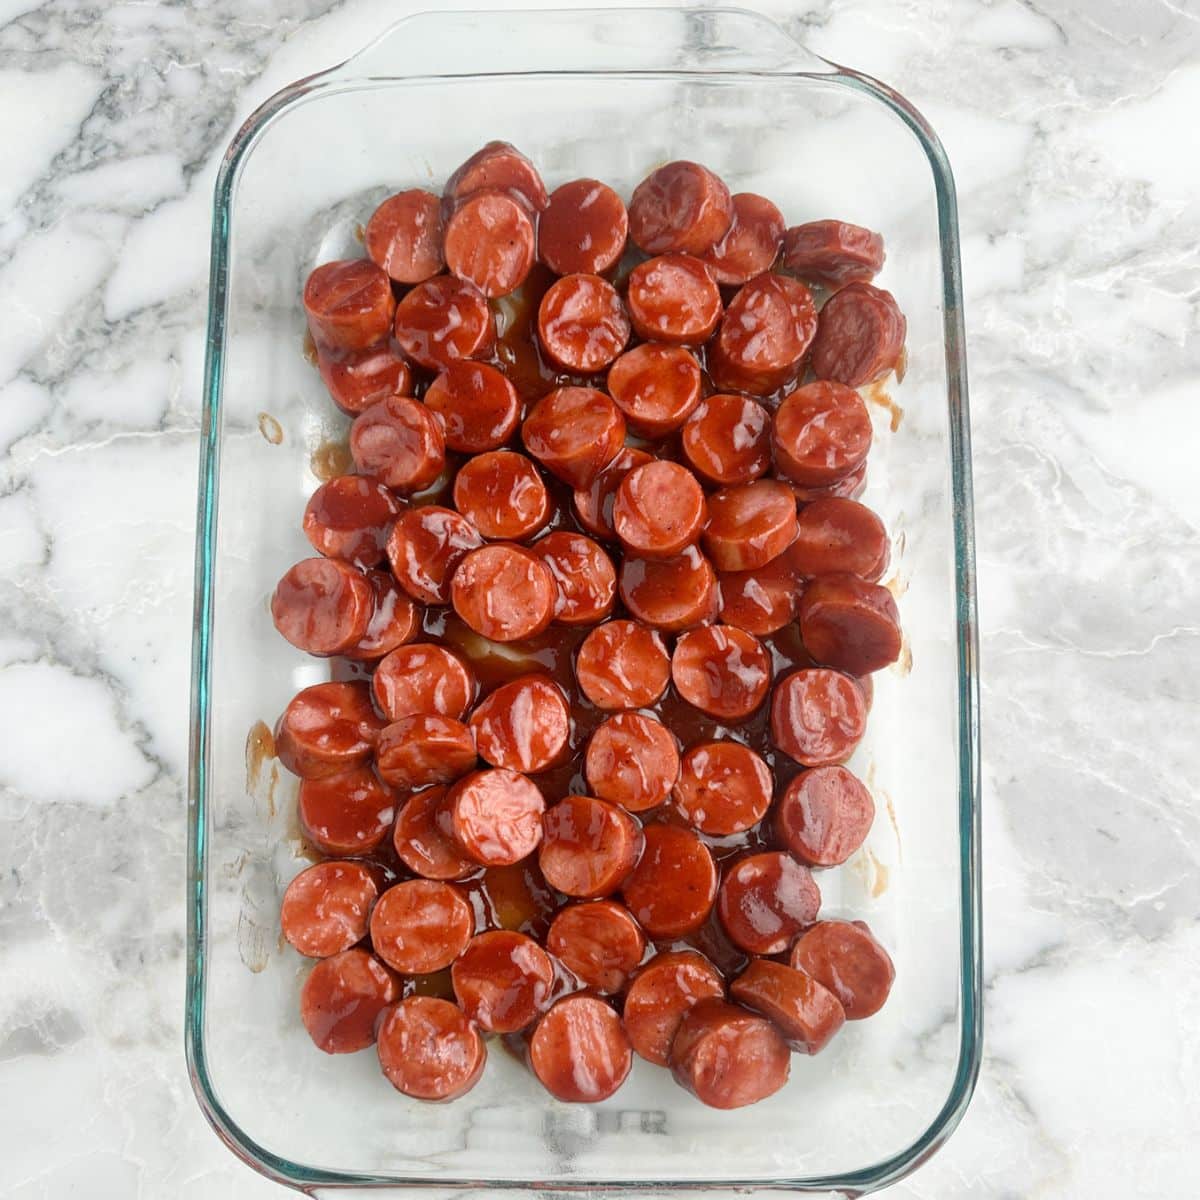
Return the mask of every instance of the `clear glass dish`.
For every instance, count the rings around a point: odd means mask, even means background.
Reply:
[[[448,1193],[472,1186],[651,1193],[672,1188],[868,1192],[900,1178],[945,1141],[967,1106],[981,1055],[977,667],[969,441],[954,182],[940,144],[921,116],[883,84],[814,57],[770,21],[746,11],[647,10],[428,14],[401,22],[348,62],[282,90],[249,119],[229,147],[216,187],[197,550],[190,793],[188,1064],[200,1106],[229,1148],[262,1173],[312,1193],[352,1186]],[[423,1106],[391,1091],[371,1053],[329,1058],[313,1050],[297,1016],[297,991],[306,965],[278,936],[278,897],[301,863],[292,782],[269,756],[267,729],[294,691],[327,675],[327,667],[289,647],[272,629],[266,601],[280,573],[310,551],[298,525],[302,506],[346,430],[302,351],[301,283],[316,262],[360,252],[354,228],[390,190],[427,182],[436,188],[461,159],[493,137],[513,141],[536,161],[551,186],[582,173],[603,178],[626,193],[656,163],[681,156],[707,162],[732,186],[772,196],[792,222],[833,215],[884,231],[889,257],[880,282],[895,293],[909,320],[907,373],[878,417],[866,500],[888,523],[909,655],[878,677],[869,734],[852,765],[872,784],[880,813],[866,847],[847,865],[822,877],[826,913],[866,918],[895,956],[898,982],[880,1015],[852,1025],[817,1059],[795,1058],[789,1087],[764,1103],[732,1113],[708,1110],[643,1061],[612,1101],[590,1107],[559,1104],[497,1046],[480,1086],[453,1105]]]

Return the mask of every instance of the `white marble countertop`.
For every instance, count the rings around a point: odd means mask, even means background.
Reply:
[[[814,0],[810,3],[760,3],[822,53],[890,81],[926,112],[946,143],[960,189],[974,427],[983,659],[987,1033],[984,1071],[970,1112],[949,1145],[888,1198],[1041,1198],[1191,1195],[1200,1176],[1200,814],[1194,799],[1200,690],[1200,490],[1196,475],[1200,268],[1200,9],[1190,0]],[[191,1095],[182,1059],[185,803],[193,527],[211,187],[219,157],[240,120],[277,87],[348,55],[411,5],[380,0],[218,0],[200,7],[0,0],[0,722],[0,1097],[0,1195],[16,1198],[251,1198],[286,1194],[238,1163],[208,1130]]]

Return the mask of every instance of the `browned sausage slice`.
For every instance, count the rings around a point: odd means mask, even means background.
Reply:
[[[376,769],[385,783],[403,791],[411,791],[451,782],[473,769],[477,756],[471,729],[458,720],[438,714],[417,714],[405,717],[386,726],[380,734],[376,750]]]
[[[375,593],[367,577],[339,560],[312,557],[297,563],[286,572],[275,588],[271,602],[271,612],[276,629],[294,646],[315,655],[328,656],[342,653],[360,641],[366,633],[374,609]]]
[[[770,722],[772,740],[777,747],[803,765],[813,767],[839,764],[850,757],[865,732],[867,709],[864,695],[857,682],[841,672],[820,668],[797,670],[778,683],[772,696]]]
[[[675,1080],[708,1106],[720,1109],[733,1109],[755,1103],[779,1091],[787,1083],[790,1067],[790,1051],[774,1026],[762,1017],[715,997],[702,999],[692,1006],[684,1016],[672,1044],[671,1065]]]
[[[707,341],[716,328],[722,313],[720,290],[710,268],[699,259],[687,254],[669,254],[647,260],[634,268],[629,277],[626,303],[634,330],[644,339],[675,344],[697,345]]]
[[[578,179],[562,185],[551,194],[545,210],[540,216],[538,234],[538,254],[542,262],[558,275],[583,274],[603,274],[618,262],[624,250],[628,232],[628,220],[624,203],[613,189],[595,179]]]
[[[414,287],[395,307],[394,336],[405,354],[427,370],[440,371],[456,360],[485,357],[491,350],[496,337],[493,315],[483,294],[471,284],[454,276],[432,278]]]
[[[327,1053],[352,1053],[370,1046],[375,1040],[376,1024],[382,1012],[399,997],[399,987],[394,975],[376,958],[363,949],[350,949],[339,954],[322,959],[315,964],[301,990],[301,1017],[307,1031],[318,1048]]]
[[[632,196],[629,211],[630,234],[636,245],[648,255],[672,252],[703,254],[712,248],[727,232],[734,218],[734,206],[728,189],[722,180],[707,168],[689,161],[675,161],[658,168],[639,184]]]
[[[830,573],[851,573],[873,583],[881,577],[889,562],[890,548],[885,527],[879,517],[867,507],[851,499],[832,497],[813,501],[800,510],[797,520],[797,535],[788,551],[789,561],[798,574],[809,578]]]
[[[304,287],[303,300],[309,327],[315,341],[326,346],[348,351],[362,350],[386,338],[391,327],[395,304],[387,274],[377,265],[366,259],[329,262],[319,266],[309,275]]]
[[[413,715],[434,713],[458,719],[463,717],[475,696],[475,681],[471,672],[458,656],[441,646],[430,643],[411,643],[395,650],[379,663],[371,682],[376,702],[390,722]]]
[[[902,638],[895,601],[889,589],[848,574],[821,575],[809,584],[799,606],[800,631],[805,647],[816,661],[856,675],[866,675],[898,660],[902,649]]]
[[[801,586],[790,560],[789,553],[785,552],[765,565],[754,570],[719,573],[718,578],[721,598],[720,619],[726,624],[735,626],[759,637],[775,633],[795,619],[801,593]]]
[[[420,631],[420,613],[412,601],[400,588],[391,574],[380,571],[368,571],[367,576],[375,592],[374,611],[363,638],[344,653],[347,658],[358,661],[367,661],[381,658],[400,646],[412,640]]]
[[[763,566],[783,552],[794,538],[797,526],[796,503],[790,488],[784,483],[774,480],[759,480],[752,483],[723,489],[708,499],[708,520],[703,541],[710,558],[718,569],[728,571],[743,571]]]
[[[530,774],[544,770],[561,761],[567,751],[571,725],[569,706],[560,688],[547,676],[532,674],[517,679],[494,690],[476,708],[469,721],[481,757],[491,765]]]
[[[784,233],[785,221],[779,210],[770,200],[753,193],[738,193],[731,196],[734,213],[733,221],[726,233],[703,257],[719,284],[739,286],[771,268],[778,256]]]
[[[316,551],[328,557],[340,558],[359,566],[370,567],[381,561],[389,529],[401,507],[389,490],[381,484],[359,476],[349,475],[334,478],[321,485],[311,496],[305,510],[302,523],[304,533]]]
[[[451,968],[455,997],[466,1015],[485,1031],[504,1034],[518,1032],[530,1025],[549,1004],[554,977],[554,969],[551,959],[537,942],[523,934],[507,930],[496,930],[477,934]]]
[[[608,465],[600,471],[587,487],[574,490],[573,499],[575,511],[581,525],[589,532],[598,537],[612,540],[616,537],[612,522],[612,513],[617,489],[626,474],[631,470],[653,460],[648,453],[632,447],[623,447]]]
[[[607,395],[593,388],[563,387],[548,393],[531,410],[522,427],[522,438],[527,449],[547,469],[574,489],[587,488],[605,466],[611,463],[624,445],[625,421],[619,409]]]
[[[388,536],[386,547],[388,559],[397,581],[413,599],[428,605],[450,604],[450,581],[457,566],[468,552],[484,545],[484,539],[472,523],[454,510],[435,505],[408,509],[397,519]]]
[[[433,382],[423,397],[426,406],[435,413],[442,426],[447,448],[461,453],[476,454],[501,447],[514,433],[520,418],[521,404],[516,389],[506,376],[493,366],[469,360],[461,360],[450,364]]]
[[[344,857],[368,853],[382,843],[388,833],[396,808],[396,799],[368,767],[357,767],[339,774],[302,781],[299,792],[298,807],[300,824],[307,838],[325,854]]]
[[[688,419],[683,428],[681,445],[684,457],[696,473],[709,483],[718,486],[747,484],[765,474],[771,465],[771,423],[766,408],[747,396],[717,394],[706,398]]]
[[[880,235],[860,226],[834,220],[819,220],[792,227],[786,231],[783,241],[783,265],[786,270],[811,283],[833,289],[857,282],[869,282],[882,267],[885,258],[883,241]]]
[[[478,1030],[461,1010],[448,1000],[434,996],[411,995],[388,1009],[379,1026],[377,1050],[382,1071],[390,1083],[402,1094],[422,1101],[447,1101],[459,1098],[473,1088],[483,1074],[487,1056],[486,1047]]]
[[[795,936],[816,918],[821,902],[820,892],[810,870],[785,853],[769,851],[743,857],[726,870],[717,899],[717,912],[725,932],[736,945],[749,953],[763,955],[786,951]]]
[[[847,1019],[854,1020],[866,1018],[878,1012],[888,998],[895,974],[893,963],[886,950],[874,937],[865,923],[831,920],[817,923],[804,933],[793,946],[790,961],[792,966],[804,971],[832,992],[843,1005]]]
[[[345,951],[365,937],[371,910],[379,894],[380,875],[377,869],[359,862],[323,861],[303,870],[289,883],[282,901],[280,917],[282,934],[298,952],[309,957],[325,958]]]
[[[529,159],[508,142],[493,141],[488,143],[459,166],[446,181],[445,196],[453,202],[458,202],[475,192],[486,189],[497,189],[515,192],[522,196],[535,211],[544,210],[547,204],[546,190],[538,172]]]
[[[551,514],[550,498],[538,470],[530,459],[514,451],[497,450],[472,456],[460,469],[454,483],[453,496],[455,506],[486,539],[518,540],[531,536],[545,525]]]
[[[781,963],[757,958],[730,985],[731,997],[770,1020],[794,1050],[811,1055],[819,1054],[846,1021],[845,1011],[835,995],[806,973]]]
[[[635,1051],[642,1057],[658,1066],[668,1066],[672,1042],[687,1011],[702,999],[724,996],[724,987],[721,973],[702,955],[694,951],[660,953],[638,971],[629,986],[623,1002],[622,1019],[626,1032]]]
[[[733,741],[710,741],[695,744],[685,753],[672,797],[674,806],[689,823],[701,832],[714,836],[726,836],[749,829],[760,821],[770,806],[772,795],[772,778],[770,770],[762,757],[747,747]]]
[[[659,720],[640,713],[626,712],[610,717],[597,728],[590,739],[585,759],[585,772],[589,785],[597,796],[620,805],[630,812],[642,812],[660,805],[670,793],[679,775],[680,763],[678,749],[673,735]]]
[[[404,492],[418,491],[435,481],[445,465],[445,445],[441,427],[430,411],[417,401],[407,397],[390,397],[372,406],[355,418],[349,437],[351,454],[360,473],[373,478],[390,488]]]
[[[672,633],[715,618],[719,604],[715,573],[709,560],[694,546],[689,546],[679,556],[669,559],[650,559],[630,555],[626,556],[619,571],[618,588],[622,600],[633,616],[647,624]]]
[[[529,1043],[530,1066],[543,1085],[557,1099],[568,1102],[595,1103],[612,1096],[624,1081],[632,1065],[632,1050],[616,1012],[600,998],[584,994],[564,996],[540,1019]]]
[[[607,385],[611,397],[624,414],[631,429],[647,437],[660,438],[680,427],[700,403],[702,378],[700,367],[693,354],[683,347],[647,341],[621,355],[608,370]]]
[[[643,844],[639,824],[623,810],[602,800],[582,795],[570,795],[546,811],[543,819],[543,836],[539,851],[539,865],[546,880],[551,886],[569,896],[590,899],[609,895],[616,891],[635,865]]]
[[[588,274],[573,274],[561,278],[547,290],[539,305],[537,320],[538,343],[548,359],[562,369],[583,374],[594,374],[607,368],[623,350],[630,337],[631,325],[620,297],[613,286],[599,276]]]
[[[824,485],[804,485],[788,480],[798,503],[804,505],[821,499],[834,498],[858,499],[865,489],[867,464],[865,459],[858,467],[832,483]]]
[[[474,932],[474,914],[461,891],[449,883],[419,879],[396,884],[384,892],[375,905],[370,922],[370,934],[375,953],[386,963],[402,974],[426,974],[446,968],[465,950]]]
[[[541,820],[545,806],[542,794],[532,782],[516,772],[505,769],[491,769],[474,772],[454,785],[449,796],[452,826],[456,840],[476,861],[486,866],[509,865],[518,862],[537,849],[542,837]]]
[[[835,380],[852,387],[863,386],[896,367],[903,350],[907,330],[905,318],[891,293],[864,283],[853,283],[842,289],[827,301],[821,312],[811,358],[813,372],[820,379]]]
[[[468,553],[461,562],[452,580],[451,591],[452,604],[459,617],[475,632],[492,641],[507,642],[529,638],[545,630],[552,620],[557,595],[553,576],[540,558],[522,547],[506,543],[494,543]]]
[[[523,283],[533,264],[535,252],[535,236],[533,223],[525,205],[511,195],[498,190],[480,190],[460,202],[446,224],[444,246],[446,262],[452,273],[473,284],[488,298],[507,295]]]
[[[356,416],[374,403],[393,395],[411,395],[413,386],[412,370],[394,341],[386,341],[357,351],[339,351],[317,344],[317,365],[322,379],[335,405],[350,417]]]
[[[443,230],[440,198],[435,194],[418,189],[411,189],[396,194],[384,200],[371,216],[364,230],[364,243],[368,256],[395,281],[402,284],[420,283],[439,273],[443,265]]]
[[[646,707],[655,703],[665,691],[670,680],[670,660],[660,634],[633,621],[608,621],[593,629],[581,643],[576,662],[576,676],[583,694],[598,707],[607,710]]]
[[[644,829],[645,845],[640,862],[621,890],[631,913],[652,939],[681,938],[702,926],[712,910],[717,895],[717,869],[708,847],[691,831],[670,825],[650,825]]]
[[[586,536],[566,531],[558,531],[547,535],[531,547],[547,566],[555,580],[558,593],[553,619],[568,625],[593,625],[606,619],[613,606],[616,590],[616,573],[610,558],[598,544]]]
[[[279,719],[274,732],[276,755],[289,771],[304,778],[318,778],[339,773],[363,764],[369,759],[384,723],[372,708],[369,684],[356,682],[326,682],[305,688],[294,696]]]
[[[546,940],[547,949],[587,986],[603,994],[619,992],[629,976],[639,965],[645,952],[645,936],[628,910],[611,900],[597,900],[589,903],[569,905],[558,912],[551,925]]]
[[[786,398],[775,413],[772,440],[777,468],[782,475],[799,484],[822,486],[835,482],[865,463],[872,439],[872,427],[865,404],[855,391],[837,382],[815,382],[797,389]]]
[[[656,460],[629,471],[618,487],[613,508],[613,526],[618,538],[629,551],[644,558],[667,559],[675,557],[698,539],[706,521],[707,513],[704,492],[697,480],[686,468],[666,460]],[[794,515],[794,501],[788,493],[788,503]]]
[[[465,853],[453,836],[447,788],[433,787],[412,795],[397,815],[393,832],[393,845],[398,857],[415,874],[433,880],[459,880],[478,869],[478,864]]]
[[[771,682],[771,660],[767,650],[755,637],[733,626],[709,625],[683,633],[678,639],[672,659],[672,677],[677,691],[686,701],[709,715],[725,721],[738,721],[756,710],[766,697]]]
[[[780,798],[774,817],[779,841],[797,858],[813,867],[834,867],[844,862],[859,849],[869,832],[874,819],[875,807],[870,792],[849,770],[839,765],[805,770],[791,781]]]

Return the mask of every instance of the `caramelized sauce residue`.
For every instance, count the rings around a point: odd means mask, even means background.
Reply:
[[[258,417],[258,427],[261,434],[266,441],[273,445],[279,445],[283,440],[284,434],[281,426],[277,419],[265,412],[259,412]]]
[[[330,440],[322,443],[313,451],[310,461],[310,470],[322,483],[334,478],[350,474],[353,468],[353,462],[347,442]]]

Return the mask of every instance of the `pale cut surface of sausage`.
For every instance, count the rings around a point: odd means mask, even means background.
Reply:
[[[771,1023],[764,1018],[718,998],[705,998],[693,1005],[684,1016],[672,1044],[671,1065],[676,1081],[709,1107],[726,1110],[753,1104],[776,1093],[786,1084],[790,1069],[790,1053],[787,1045]]]
[[[647,437],[660,438],[681,427],[700,402],[702,386],[701,369],[693,354],[683,347],[654,342],[646,342],[621,355],[608,370],[607,385],[611,397],[624,414],[630,429]]]
[[[835,995],[806,973],[781,963],[757,958],[730,985],[731,997],[770,1020],[793,1049],[810,1055],[819,1054],[846,1021],[845,1010]]]
[[[752,483],[723,489],[708,498],[708,521],[702,542],[713,564],[722,571],[742,571],[764,566],[787,548],[796,534],[797,519],[795,498],[787,484],[774,480],[758,480]]]
[[[469,855],[484,866],[504,866],[518,862],[536,850],[542,838],[542,817],[545,805],[541,792],[532,782],[519,773],[507,769],[497,768],[475,772],[457,783],[451,790],[449,800],[454,837]]]
[[[492,141],[473,154],[450,175],[445,187],[445,195],[453,202],[460,201],[475,192],[486,189],[498,189],[514,192],[522,196],[534,211],[542,211],[547,205],[546,190],[538,172],[529,159],[508,142]]]
[[[445,605],[450,603],[450,581],[457,566],[469,551],[484,545],[483,537],[470,521],[454,510],[436,505],[407,509],[396,521],[387,538],[386,551],[393,573],[400,585],[413,599],[428,605]]]
[[[376,1023],[381,1013],[399,997],[399,987],[392,973],[376,958],[364,949],[350,949],[317,962],[302,986],[300,1006],[303,1024],[317,1047],[327,1053],[352,1053],[374,1044]]]
[[[281,929],[286,940],[300,953],[309,957],[325,958],[349,949],[366,935],[370,912],[379,894],[378,872],[364,863],[344,861],[325,861],[306,868],[289,883],[282,900],[280,916]]]
[[[682,760],[679,778],[673,789],[672,798],[676,810],[696,829],[711,836],[726,836],[750,829],[762,819],[770,806],[772,795],[772,778],[770,770],[762,757],[749,748],[733,741],[709,741],[695,744],[688,749]]]
[[[339,560],[313,557],[297,563],[286,572],[275,588],[271,602],[271,613],[276,628],[285,639],[297,648],[318,656],[329,656],[342,653],[360,641],[365,634],[374,609],[375,594],[370,582],[365,576]]]
[[[792,948],[790,962],[793,967],[804,971],[833,993],[843,1005],[847,1019],[858,1020],[874,1015],[886,1001],[894,981],[895,971],[891,958],[863,921],[828,920],[819,922],[803,933]]]
[[[742,857],[726,870],[717,898],[717,910],[721,925],[732,942],[749,953],[763,955],[780,953],[787,950],[794,937],[817,917],[821,901],[820,892],[810,870],[784,852],[769,851]]]
[[[698,345],[706,341],[715,330],[722,314],[720,290],[710,268],[698,258],[684,254],[669,254],[649,259],[635,267],[629,276],[626,303],[633,328],[642,339],[685,345]]]
[[[386,338],[391,327],[395,304],[388,277],[382,269],[367,259],[333,261],[317,267],[308,277],[304,287],[303,300],[309,328],[316,343],[347,351],[363,350]]]
[[[657,460],[631,470],[618,486],[613,509],[613,526],[619,540],[631,552],[642,557],[667,559],[675,557],[698,539],[708,516],[703,489],[690,471],[676,463],[665,460]],[[794,504],[789,495],[789,503],[794,511]]]
[[[776,685],[771,702],[770,724],[772,740],[777,747],[804,766],[815,767],[840,764],[850,757],[865,732],[867,712],[865,697],[856,681],[838,671],[821,668],[808,668],[793,672]]]
[[[814,374],[820,379],[836,380],[851,387],[858,387],[877,379],[895,367],[903,350],[907,331],[906,320],[891,293],[864,283],[852,283],[828,299],[821,312],[816,335],[813,341],[811,361]]]
[[[528,452],[547,469],[574,489],[586,488],[616,456],[624,445],[625,429],[624,417],[609,396],[593,388],[563,387],[548,393],[531,410],[522,427],[522,437]]]
[[[518,1032],[530,1025],[549,1004],[554,978],[554,967],[551,959],[536,941],[520,932],[497,930],[477,934],[450,969],[456,999],[466,1015],[485,1031],[503,1034]]]
[[[623,447],[607,466],[603,468],[586,488],[575,489],[573,493],[573,505],[580,524],[589,532],[597,537],[614,541],[616,536],[612,521],[612,515],[616,492],[622,480],[629,471],[652,460],[651,456],[644,451],[631,447]]]
[[[656,703],[665,691],[670,679],[670,659],[660,633],[634,621],[618,620],[599,625],[590,632],[581,644],[575,666],[579,686],[589,700],[599,708],[608,710],[646,707]]]
[[[413,384],[412,371],[396,343],[388,340],[357,351],[341,351],[317,344],[317,362],[319,373],[335,405],[348,416],[354,417],[376,402],[392,395],[411,395]]]
[[[766,697],[771,682],[771,660],[766,648],[752,635],[733,626],[709,625],[680,634],[672,658],[672,677],[677,691],[690,704],[713,717],[728,721],[740,720],[756,710]]]
[[[834,289],[856,282],[869,282],[882,267],[885,258],[883,241],[879,234],[860,226],[834,220],[819,220],[788,228],[783,239],[783,265],[786,270],[811,283]]]
[[[444,263],[441,200],[436,194],[419,189],[410,189],[386,198],[373,213],[364,230],[364,245],[369,258],[385,271],[393,281],[403,284],[417,284],[439,273]]]
[[[380,662],[371,681],[376,702],[389,721],[397,721],[412,715],[437,714],[461,720],[475,697],[475,681],[472,673],[459,657],[443,647],[432,643],[414,642],[398,648]]]
[[[661,939],[682,937],[703,925],[713,908],[717,893],[717,869],[708,847],[691,831],[668,825],[650,825],[644,829],[645,845],[639,864],[623,886],[622,894],[630,911],[650,938]]]
[[[521,403],[515,387],[501,371],[491,365],[470,360],[460,360],[447,366],[431,384],[423,398],[426,407],[435,413],[443,428],[446,446],[456,452],[474,454],[497,449],[506,443],[515,431],[520,419]]]
[[[351,475],[334,478],[321,485],[310,497],[302,521],[303,531],[315,550],[326,557],[340,558],[361,567],[373,566],[381,561],[390,527],[400,510],[400,505],[385,486],[369,479]]]
[[[547,949],[554,955],[588,987],[603,994],[617,993],[642,960],[646,946],[645,937],[627,908],[611,900],[596,900],[588,903],[570,905],[560,910],[551,925],[546,940]]]
[[[715,573],[711,564],[696,546],[689,546],[679,556],[669,559],[651,559],[630,555],[626,556],[619,571],[618,588],[622,601],[636,619],[665,631],[674,632],[714,619],[719,605]]]
[[[385,783],[404,792],[452,782],[476,766],[477,755],[471,729],[459,720],[437,714],[422,713],[405,717],[386,726],[381,732],[376,749],[376,769]]]
[[[420,615],[416,605],[400,588],[391,574],[383,571],[367,571],[367,575],[375,594],[374,610],[363,638],[344,653],[344,657],[357,661],[367,661],[379,659],[417,636],[420,626]]]
[[[606,619],[613,607],[616,591],[616,573],[609,555],[594,541],[583,535],[563,530],[546,535],[531,547],[551,572],[558,590],[553,619],[564,625],[593,625]]]
[[[786,398],[775,413],[772,431],[772,443],[778,472],[792,481],[805,486],[824,486],[835,482],[864,464],[872,442],[870,416],[862,399],[854,390],[836,382],[819,381],[800,387]]]
[[[418,491],[435,481],[445,465],[445,445],[441,427],[430,411],[417,401],[407,397],[391,397],[377,403],[356,417],[350,431],[349,443],[352,456],[359,472],[397,491],[408,492]]]
[[[629,208],[629,234],[637,246],[648,255],[676,252],[700,255],[711,249],[727,232],[734,219],[734,206],[728,189],[722,180],[711,171],[696,163],[682,160],[665,164],[646,177],[634,191]]]
[[[381,1068],[388,1081],[402,1094],[422,1101],[449,1101],[460,1097],[473,1088],[483,1074],[487,1053],[482,1037],[466,1015],[450,1001],[434,996],[412,995],[389,1008],[380,1023],[377,1048]]]
[[[715,338],[709,347],[708,366],[713,381],[722,391],[746,391],[756,395],[770,395],[797,376],[817,330],[817,313],[808,289],[798,281],[766,272],[745,284],[729,303]]]
[[[786,551],[772,561],[754,570],[718,573],[718,580],[721,599],[720,618],[726,624],[735,626],[759,637],[774,633],[795,620],[802,588]]]
[[[889,540],[883,522],[872,510],[852,499],[832,497],[813,501],[802,508],[797,517],[797,535],[788,550],[790,563],[797,573],[808,578],[831,573],[851,573],[870,582],[877,582],[888,565],[890,554]]]
[[[561,761],[567,751],[571,726],[569,705],[560,688],[547,676],[531,673],[495,689],[476,708],[469,721],[481,757],[490,765],[530,774],[544,770]]]
[[[375,905],[370,922],[370,934],[375,953],[387,964],[402,974],[427,974],[448,967],[466,948],[474,932],[475,921],[471,907],[461,891],[447,882],[418,879],[397,883],[384,892]]]
[[[396,817],[392,838],[397,857],[414,873],[424,878],[443,881],[460,879],[476,871],[480,865],[466,853],[454,838],[447,788],[433,787],[413,794],[406,802]]]
[[[388,834],[396,808],[396,799],[368,767],[362,766],[318,779],[306,779],[301,783],[298,800],[299,820],[305,836],[326,855],[345,857],[367,853],[379,846]]]
[[[507,295],[523,283],[533,265],[535,254],[535,231],[526,206],[509,194],[494,190],[481,190],[461,201],[445,225],[444,252],[447,265],[453,274],[473,284],[488,298]]]
[[[755,400],[741,395],[716,394],[705,399],[688,419],[683,428],[681,447],[685,459],[698,475],[712,485],[721,486],[748,484],[766,473],[771,464],[771,419],[766,409]]]
[[[802,485],[790,480],[788,481],[799,505],[807,504],[821,499],[834,498],[858,499],[863,494],[866,484],[867,464],[865,459],[859,466],[830,484],[820,485]]]
[[[461,562],[452,580],[451,597],[454,610],[471,629],[492,641],[507,642],[529,638],[545,630],[552,620],[557,595],[553,576],[540,558],[522,547],[506,543],[494,543],[468,553]]]
[[[558,1099],[566,1102],[595,1103],[612,1096],[624,1081],[632,1065],[632,1051],[618,1016],[602,999],[584,994],[564,996],[541,1018],[530,1040],[529,1055],[531,1068],[546,1089]]]
[[[816,661],[857,676],[866,675],[898,660],[903,646],[898,611],[889,589],[848,574],[821,575],[809,584],[800,603],[798,614],[801,634],[806,649]]]
[[[585,374],[594,374],[607,368],[623,350],[631,335],[631,324],[620,297],[613,286],[597,275],[574,274],[562,277],[547,290],[540,303],[537,318],[538,342],[544,354],[555,365],[565,370]]]
[[[780,798],[774,817],[777,835],[781,843],[799,860],[813,867],[832,867],[843,863],[860,848],[870,831],[875,815],[875,806],[870,793],[860,780],[843,766],[828,766],[804,771],[790,782]]]
[[[579,795],[569,795],[547,810],[543,818],[543,836],[539,851],[539,865],[547,883],[566,895],[583,899],[592,899],[609,895],[616,891],[635,865],[642,847],[642,835],[638,823],[622,809],[597,798]]]
[[[457,360],[486,357],[496,340],[493,315],[483,294],[471,284],[454,276],[432,278],[414,287],[395,307],[394,336],[404,353],[420,366],[432,371],[441,371]]]
[[[618,263],[624,250],[628,232],[628,220],[625,205],[618,194],[602,182],[585,178],[564,183],[550,195],[547,206],[540,216],[538,232],[538,254],[541,261],[558,275],[583,274],[602,274]]]
[[[687,1011],[702,999],[724,996],[724,984],[720,972],[700,953],[692,951],[660,953],[637,972],[629,986],[623,1001],[622,1018],[626,1032],[635,1051],[646,1060],[659,1066],[668,1067],[671,1045]]]
[[[369,684],[356,682],[329,682],[313,685],[297,693],[278,720],[274,734],[277,757],[290,772],[305,778],[318,778],[339,773],[368,761],[384,723],[372,707]]]
[[[784,235],[785,221],[778,208],[770,200],[753,193],[737,193],[732,196],[733,221],[726,233],[703,257],[719,284],[738,287],[771,268],[779,254]]]
[[[674,736],[659,720],[641,713],[623,712],[608,718],[595,730],[589,742],[585,758],[585,772],[589,785],[595,794],[632,812],[642,812],[656,807],[666,799],[679,776],[680,760]]]
[[[545,525],[551,514],[550,498],[536,467],[530,459],[514,451],[498,450],[475,455],[460,468],[454,484],[453,497],[455,506],[486,539],[520,540],[531,536]]]

